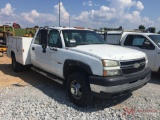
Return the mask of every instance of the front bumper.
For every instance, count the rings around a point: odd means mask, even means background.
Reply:
[[[90,87],[93,94],[93,95],[101,97],[110,97],[119,96],[133,91],[139,88],[140,88],[146,84],[151,78],[151,71],[148,67],[141,72],[135,74],[122,76],[105,77],[93,76],[91,76],[89,77]]]

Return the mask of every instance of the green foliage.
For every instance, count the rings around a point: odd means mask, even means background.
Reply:
[[[145,30],[145,26],[144,25],[140,25],[139,28],[139,30]]]
[[[39,28],[39,26],[37,25],[35,26],[33,27],[35,28]]]
[[[26,30],[27,29],[15,28],[14,27],[15,36],[23,36],[25,34]],[[7,28],[6,31],[8,31],[8,30],[12,32],[12,28]],[[0,32],[1,30],[3,33],[4,29],[2,28],[0,28]]]
[[[149,30],[149,32],[154,33],[156,32],[156,28],[154,27],[150,27]]]
[[[26,30],[26,29],[17,28],[13,29],[15,30],[15,36],[23,36],[25,34]]]

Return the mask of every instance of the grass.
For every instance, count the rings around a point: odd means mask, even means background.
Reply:
[[[15,30],[15,36],[24,36],[24,34],[29,34],[30,32],[34,34],[35,34],[36,30],[37,29],[31,28],[23,29],[17,28],[13,29]]]
[[[14,28],[15,34],[15,36],[24,36],[25,33],[26,35],[26,29],[24,28]],[[31,31],[33,33],[35,33],[35,30],[31,29],[27,29],[27,33],[29,33]],[[14,31],[10,28],[7,28],[7,30]],[[4,31],[3,28],[0,28],[1,31]]]
[[[15,32],[15,36],[22,36],[26,33],[26,29],[16,28],[14,28]]]

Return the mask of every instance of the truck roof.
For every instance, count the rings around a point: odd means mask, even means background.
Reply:
[[[148,35],[158,35],[160,34],[154,33],[150,33],[138,32],[123,32],[123,34],[135,34]]]
[[[141,35],[139,34],[143,35],[141,34],[146,35],[160,35],[156,33],[151,33],[137,32],[132,32],[118,31],[107,31],[107,34],[137,34]]]
[[[139,32],[135,32],[121,31],[107,31],[107,35],[112,35],[112,39],[114,34],[114,36],[117,35],[122,37],[120,38],[122,38],[127,35],[129,34],[132,35],[142,35],[146,36],[153,35],[160,35],[160,34],[154,33],[149,33]]]
[[[51,29],[64,30],[89,30],[94,31],[92,29],[81,27],[47,27]]]
[[[121,35],[122,39],[125,35],[129,34],[132,35],[142,35],[146,36],[153,35],[160,35],[160,34],[154,33],[149,33],[137,32],[123,32],[122,37]]]

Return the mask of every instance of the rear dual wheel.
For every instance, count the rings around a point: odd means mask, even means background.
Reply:
[[[15,56],[16,55],[12,55],[12,65],[13,71],[17,72],[21,72],[22,71],[22,67],[23,65],[17,62]]]

